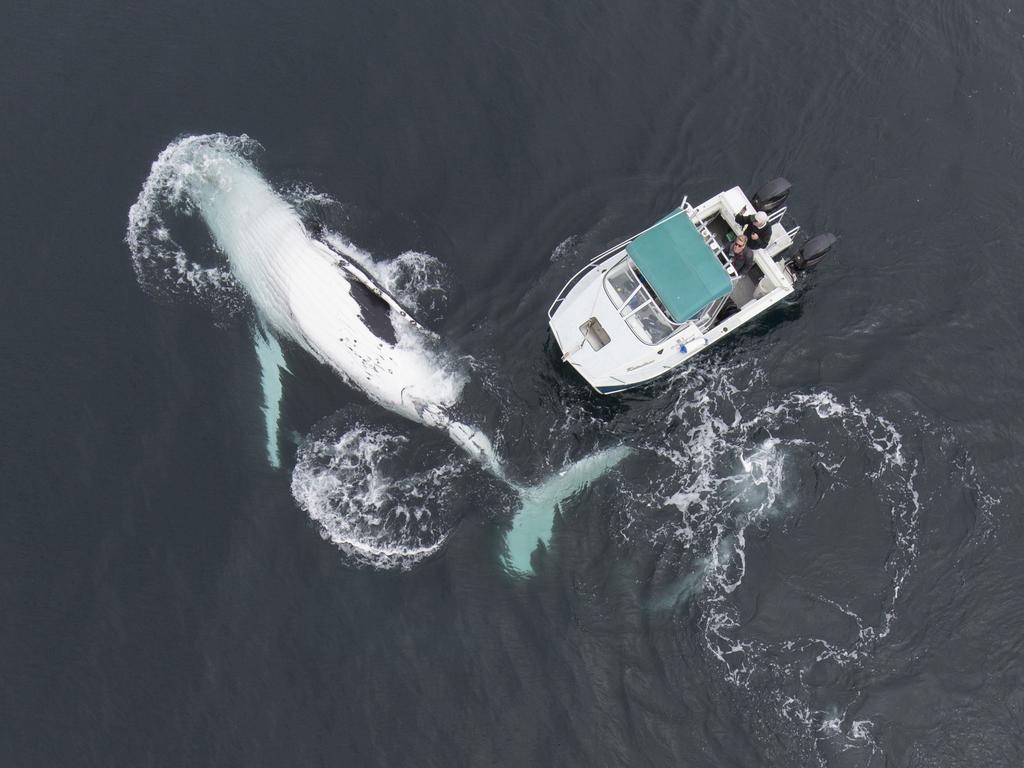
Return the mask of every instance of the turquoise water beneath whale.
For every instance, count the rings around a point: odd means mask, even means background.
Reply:
[[[1011,4],[582,3],[182,4],[125,7],[88,0],[11,7],[0,35],[4,242],[0,573],[0,751],[6,765],[1018,766],[1023,756],[1021,520],[1024,239],[1024,8]],[[544,314],[556,291],[589,257],[660,218],[685,196],[698,201],[737,183],[748,192],[779,174],[794,183],[789,209],[806,233],[836,232],[839,244],[788,301],[663,381],[614,397],[597,396],[561,362]],[[369,272],[427,329],[417,349],[452,372],[458,418],[492,441],[503,471],[490,472],[439,429],[390,410],[288,336],[265,328],[183,180],[197,168],[176,166],[152,186],[158,155],[177,141],[220,134],[316,239]]]

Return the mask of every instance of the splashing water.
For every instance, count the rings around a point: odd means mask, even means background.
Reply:
[[[196,212],[189,182],[198,170],[193,158],[185,156],[184,150],[198,142],[204,145],[212,155],[224,153],[241,158],[248,158],[259,151],[260,145],[245,136],[233,137],[218,135],[184,138],[172,143],[162,152],[154,163],[137,200],[130,208],[126,239],[132,255],[133,265],[140,285],[154,294],[164,296],[180,296],[203,300],[211,304],[236,309],[242,293],[227,264],[204,266],[176,241],[171,231],[171,221],[177,213],[188,217]]]
[[[751,693],[765,691],[766,679],[779,716],[808,730],[815,744],[827,742],[840,750],[854,748],[878,749],[871,721],[846,715],[857,694],[826,707],[811,699],[802,679],[808,669],[823,664],[850,671],[865,663],[892,631],[900,596],[917,557],[922,504],[916,487],[921,462],[907,451],[904,434],[892,421],[851,399],[845,403],[829,391],[789,394],[756,404],[748,402],[744,377],[758,378],[745,364],[689,369],[666,431],[682,435],[652,440],[646,447],[660,455],[669,471],[636,497],[647,510],[663,508],[669,518],[651,529],[632,531],[658,546],[679,574],[652,594],[651,608],[665,610],[688,602],[698,609],[704,646],[730,684]],[[892,541],[880,567],[881,604],[877,617],[839,598],[809,591],[806,599],[843,618],[853,629],[849,639],[813,636],[813,620],[801,634],[786,636],[777,629],[761,635],[749,629],[737,601],[749,569],[751,531],[762,537],[773,529],[786,530],[790,520],[809,525],[808,515],[827,515],[836,503],[850,497],[872,500],[870,508],[861,503],[860,515],[878,514],[879,531],[888,531]],[[639,525],[633,518],[625,528]]]
[[[575,256],[581,240],[580,236],[576,235],[571,235],[558,244],[550,256],[550,261],[554,262]]]
[[[513,575],[532,574],[531,557],[538,546],[548,544],[555,511],[563,500],[577,493],[632,453],[629,449],[615,448],[591,454],[563,469],[536,486],[520,485],[481,473],[482,466],[468,464],[442,446],[430,445],[426,435],[420,434],[414,440],[390,427],[375,423],[376,419],[358,415],[354,419],[342,412],[323,422],[300,447],[292,479],[292,495],[317,524],[322,536],[340,548],[353,563],[378,568],[406,569],[441,549],[465,507],[498,501],[515,511],[511,529],[506,536],[504,564]]]
[[[410,438],[391,430],[361,422],[341,431],[331,429],[305,441],[299,450],[291,482],[292,493],[301,508],[316,522],[323,537],[333,543],[356,563],[377,568],[408,568],[440,549],[451,529],[443,514],[451,502],[453,483],[466,471],[465,464],[451,457],[434,466],[411,472],[396,465],[395,456],[406,455]]]

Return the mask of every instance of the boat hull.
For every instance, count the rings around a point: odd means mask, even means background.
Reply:
[[[647,230],[603,253],[574,275],[558,295],[549,310],[549,325],[564,361],[570,364],[600,395],[616,394],[650,382],[672,371],[706,348],[734,332],[793,292],[793,280],[780,255],[792,244],[791,233],[776,221],[771,246],[754,253],[753,258],[759,274],[755,283],[749,276],[737,272],[723,254],[719,256],[732,282],[733,289],[728,295],[707,305],[705,312],[679,324],[669,336],[654,343],[625,322],[630,313],[614,303],[607,276],[616,274],[617,264],[630,257],[627,246]],[[750,203],[737,186],[695,207],[683,203],[680,207],[697,226],[713,220],[737,233],[743,231],[735,216]],[[707,241],[712,242],[716,236],[704,228]],[[737,309],[723,312],[730,301]]]

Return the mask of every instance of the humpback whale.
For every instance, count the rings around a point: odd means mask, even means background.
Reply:
[[[363,267],[312,236],[297,211],[267,182],[238,146],[251,140],[218,135],[185,137],[174,142],[160,154],[138,200],[130,212],[128,238],[138,270],[169,235],[153,201],[163,195],[199,214],[227,263],[225,270],[189,270],[190,281],[234,284],[249,298],[256,314],[255,342],[262,373],[270,464],[279,465],[277,426],[284,359],[278,339],[288,338],[377,404],[409,419],[443,431],[469,456],[516,491],[521,504],[508,537],[507,563],[515,571],[529,571],[529,557],[538,541],[548,538],[555,506],[621,460],[629,451],[619,447],[588,456],[535,487],[520,486],[510,479],[488,435],[450,415],[459,400],[467,375],[433,343],[433,334],[421,326]]]

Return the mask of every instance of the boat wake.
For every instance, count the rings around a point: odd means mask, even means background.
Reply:
[[[748,395],[759,375],[743,365],[690,369],[667,426],[668,439],[652,439],[645,447],[661,456],[662,467],[648,489],[637,491],[632,499],[638,505],[624,525],[631,539],[642,538],[656,548],[655,585],[650,598],[651,609],[696,611],[704,647],[730,685],[760,698],[766,693],[780,721],[811,735],[817,759],[824,765],[827,753],[855,748],[879,750],[871,720],[856,716],[857,671],[872,661],[893,628],[901,595],[918,557],[922,507],[918,487],[943,487],[920,479],[932,432],[917,416],[913,427],[903,427],[852,399],[843,400],[827,390],[756,400]],[[939,474],[959,473],[956,485],[975,483],[972,466],[956,469],[945,456]],[[791,617],[786,622],[761,617],[760,605],[801,606],[778,612]],[[996,502],[978,491],[984,509]],[[862,562],[865,551],[875,554],[872,562]],[[833,546],[822,552],[821,540]]]

